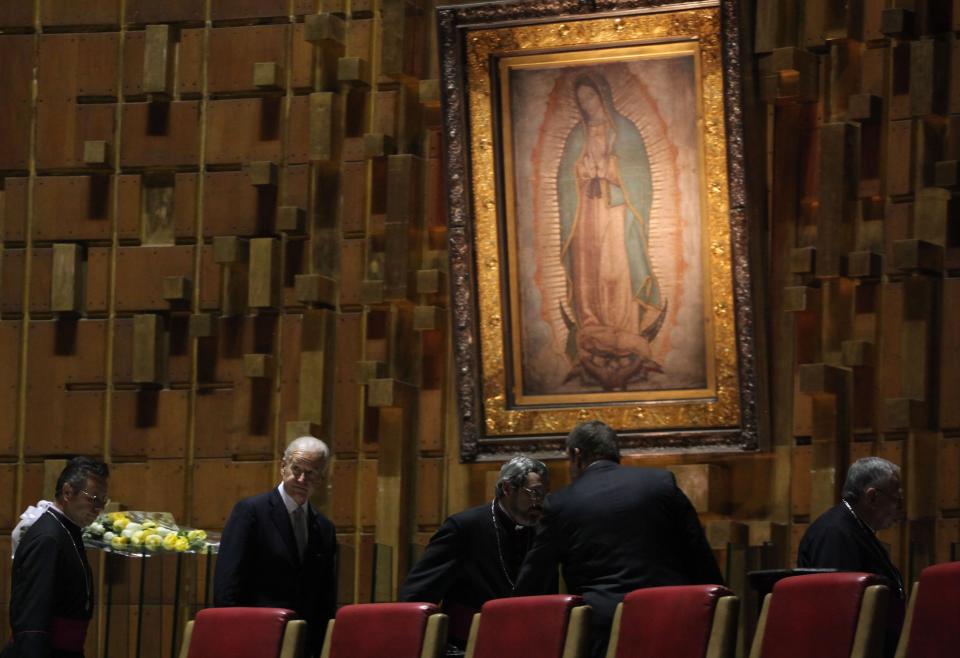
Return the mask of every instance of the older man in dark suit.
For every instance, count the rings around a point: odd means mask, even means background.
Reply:
[[[334,524],[310,506],[309,497],[326,472],[329,451],[325,443],[313,437],[299,437],[287,446],[281,464],[281,481],[276,489],[239,501],[235,506],[224,528],[215,575],[215,606],[245,606],[286,608],[295,610],[308,623],[308,650],[311,655],[320,655],[327,621],[336,615],[336,538]]]
[[[528,595],[548,592],[550,579],[560,564],[569,592],[581,595],[592,608],[591,653],[595,658],[604,654],[615,608],[628,592],[640,588],[671,585],[722,583],[722,578],[695,511],[669,471],[651,468],[621,467],[617,435],[610,427],[598,420],[578,425],[567,438],[567,450],[573,483],[548,497],[540,523],[541,530],[523,563],[517,584],[517,594]]]

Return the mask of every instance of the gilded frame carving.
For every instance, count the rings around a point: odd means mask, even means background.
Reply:
[[[562,455],[563,436],[580,420],[597,417],[619,429],[625,451],[757,449],[758,398],[754,348],[754,326],[746,230],[736,2],[664,2],[556,0],[439,7],[438,18],[447,184],[454,352],[462,461],[497,459],[517,451],[544,456]],[[529,281],[566,281],[535,290],[555,325],[567,324],[568,336],[587,335],[580,315],[588,313],[584,296],[574,302],[572,268],[557,248],[537,249],[528,226],[552,226],[539,232],[567,248],[562,213],[585,225],[586,201],[536,204],[518,164],[534,160],[511,133],[528,134],[525,116],[540,116],[536,163],[555,142],[547,172],[555,171],[578,113],[586,117],[582,100],[566,101],[567,111],[528,113],[525,88],[552,89],[551,102],[532,100],[555,109],[580,90],[584,76],[600,81],[591,87],[604,98],[606,117],[638,126],[636,141],[650,145],[665,142],[645,117],[643,99],[629,91],[646,74],[643,66],[660,66],[663,72],[691,71],[696,136],[693,148],[696,190],[686,195],[700,205],[696,222],[650,220],[642,246],[651,250],[646,262],[648,278],[655,279],[669,255],[698,287],[687,315],[668,315],[669,301],[679,299],[666,276],[663,295],[650,304],[645,339],[653,347],[666,317],[676,329],[700,336],[693,352],[703,363],[680,385],[664,384],[675,368],[662,369],[664,351],[645,353],[645,366],[631,366],[632,378],[595,375],[588,360],[601,352],[611,374],[621,363],[600,348],[571,367],[566,379],[548,379],[526,347],[531,330],[520,325]],[[667,178],[651,145],[646,166],[652,189]],[[672,225],[688,253],[677,256],[663,246]],[[560,175],[529,178],[559,198]],[[635,212],[637,217],[663,218],[670,212],[656,202]],[[626,143],[628,130],[608,130]],[[624,162],[628,148],[622,147],[616,162]],[[527,263],[535,253],[535,276]]]

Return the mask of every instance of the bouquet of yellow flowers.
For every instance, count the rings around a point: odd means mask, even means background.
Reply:
[[[84,541],[86,546],[131,555],[143,555],[148,553],[165,551],[172,552],[205,553],[209,552],[216,553],[219,543],[209,536],[205,530],[179,527],[170,513],[134,511],[104,512],[92,523],[84,529]]]

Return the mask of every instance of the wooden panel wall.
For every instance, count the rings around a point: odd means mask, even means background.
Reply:
[[[490,499],[497,464],[460,465],[451,400],[442,161],[431,1],[427,0],[27,0],[0,2],[0,502],[0,564],[20,510],[45,495],[62,456],[101,453],[113,463],[111,496],[129,507],[165,508],[186,523],[218,530],[236,498],[266,489],[278,480],[277,458],[286,440],[309,431],[328,440],[336,456],[319,503],[337,525],[341,546],[340,601],[390,600],[405,572],[445,515]],[[732,587],[747,595],[746,570],[790,565],[806,524],[834,502],[848,462],[864,455],[879,454],[904,465],[908,519],[882,535],[906,576],[954,555],[960,534],[960,209],[957,199],[960,152],[960,5],[948,0],[825,2],[746,2],[745,101],[759,307],[769,349],[770,450],[748,455],[629,456],[625,462],[670,467],[697,507]],[[148,573],[144,626],[163,636],[204,600],[206,564],[192,563],[181,575],[185,600],[177,621],[170,601],[174,569],[160,560]],[[112,571],[112,607],[102,606],[89,651],[97,656],[109,618],[112,655],[134,655],[139,565]],[[6,617],[8,570],[0,570],[0,614]],[[568,481],[564,462],[551,462],[554,488]],[[162,642],[141,652],[168,655]]]

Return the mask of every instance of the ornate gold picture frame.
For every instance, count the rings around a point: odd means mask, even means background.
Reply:
[[[438,8],[446,148],[455,352],[463,460],[494,458],[516,451],[546,455],[561,451],[563,437],[580,421],[597,417],[618,429],[626,449],[751,449],[757,446],[757,410],[750,275],[745,232],[735,6],[717,2],[672,3],[636,8],[560,0]]]

